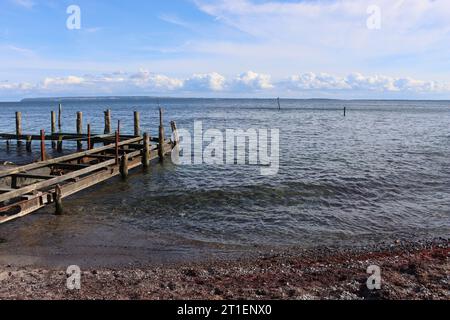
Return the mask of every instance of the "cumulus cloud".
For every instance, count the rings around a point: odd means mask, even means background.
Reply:
[[[73,76],[69,76],[67,77],[60,77],[54,78],[48,77],[44,79],[42,86],[44,88],[48,88],[54,86],[80,85],[81,84],[85,82],[85,79],[82,77]]]
[[[179,79],[173,78],[163,75],[151,73],[150,71],[146,70],[140,70],[139,72],[132,74],[129,78],[136,86],[144,88],[149,88],[167,91],[178,89],[183,86],[183,81]]]
[[[274,81],[270,75],[248,71],[235,76],[227,77],[216,72],[201,74],[194,74],[183,79],[170,77],[166,75],[153,73],[147,70],[141,70],[133,73],[123,72],[104,73],[99,75],[87,74],[82,76],[72,75],[61,77],[46,77],[41,81],[34,84],[27,82],[12,82],[6,81],[0,82],[0,90],[1,96],[15,95],[48,95],[117,94],[125,95],[138,94],[194,94],[198,96],[206,95],[210,96],[215,94],[219,96],[225,94],[229,96],[238,95],[257,96],[261,94],[265,96],[285,95],[295,97],[302,97],[306,95],[320,97],[322,93],[329,93],[328,98],[334,94],[338,96],[342,93],[351,95],[355,93],[360,95],[368,94],[372,97],[383,93],[416,95],[420,96],[424,94],[450,94],[450,83],[415,79],[408,77],[395,77],[383,75],[365,75],[361,73],[353,73],[343,76],[327,73],[301,73]]]
[[[323,73],[319,74],[311,73],[305,73],[303,74],[291,76],[288,80],[280,82],[280,86],[284,86],[289,90],[309,90],[313,91],[320,90],[332,90],[378,92],[401,92],[424,93],[437,93],[450,92],[450,85],[447,83],[441,83],[434,81],[427,81],[410,78],[392,77],[381,75],[366,76],[360,73],[352,73],[344,77]]]
[[[235,78],[234,83],[234,87],[245,90],[251,89],[256,90],[265,90],[274,88],[271,82],[271,76],[266,74],[259,74],[253,71],[249,71],[239,75],[239,76]]]
[[[195,74],[184,82],[184,88],[188,90],[204,90],[221,91],[225,89],[226,83],[226,78],[220,74],[215,72],[207,74]]]

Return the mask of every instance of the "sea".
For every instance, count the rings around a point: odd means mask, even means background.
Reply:
[[[280,99],[280,109],[276,99],[198,99],[135,97],[99,97],[94,98],[40,99],[0,103],[0,133],[15,133],[15,111],[22,111],[23,133],[38,134],[40,129],[50,132],[50,111],[58,111],[58,104],[62,103],[62,132],[76,132],[76,112],[83,112],[83,127],[90,123],[94,134],[102,134],[104,127],[103,110],[111,109],[113,128],[120,119],[122,133],[133,134],[133,111],[140,111],[141,130],[157,137],[159,118],[159,107],[163,108],[163,118],[166,134],[170,136],[170,121],[176,121],[177,127],[194,133],[194,123],[201,122],[204,130],[215,129],[225,134],[227,129],[279,130],[279,161],[277,173],[270,175],[261,175],[261,164],[239,163],[202,163],[174,164],[170,155],[164,163],[152,162],[150,171],[134,170],[126,181],[116,177],[64,200],[65,215],[55,216],[50,206],[33,214],[0,226],[0,262],[16,260],[24,264],[66,264],[70,263],[99,264],[163,262],[200,259],[284,248],[345,247],[371,246],[400,239],[414,240],[448,237],[450,233],[450,101],[312,100]],[[34,153],[27,153],[24,145],[17,147],[13,140],[7,149],[6,141],[0,139],[0,160],[21,164],[39,159],[39,144],[33,145]],[[64,152],[69,153],[75,150],[76,145],[66,142]]]

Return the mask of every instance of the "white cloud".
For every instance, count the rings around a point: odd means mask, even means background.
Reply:
[[[260,90],[272,89],[274,87],[271,83],[271,76],[264,74],[259,74],[252,71],[247,72],[243,73],[236,78],[235,77],[234,85],[238,88],[245,90],[247,89]]]
[[[81,95],[117,94],[124,95],[167,94],[205,96],[245,96],[254,97],[261,96],[320,97],[324,96],[331,97],[377,97],[383,94],[396,95],[400,98],[409,97],[423,97],[423,95],[436,96],[440,94],[450,94],[450,83],[415,79],[410,77],[395,77],[384,75],[365,75],[361,73],[353,73],[343,76],[326,73],[302,73],[274,81],[270,75],[248,71],[235,76],[227,77],[216,72],[201,74],[194,74],[183,79],[170,77],[166,75],[153,73],[147,70],[141,70],[133,73],[123,72],[104,73],[99,75],[87,74],[82,76],[72,75],[61,77],[47,77],[37,83],[0,81],[0,97],[10,97],[14,96],[20,98],[24,96]]]
[[[81,77],[73,76],[69,76],[67,77],[60,77],[54,78],[48,77],[44,79],[42,86],[45,89],[52,87],[58,86],[77,85],[83,84],[85,81],[85,79]]]
[[[223,76],[215,72],[207,74],[195,74],[184,82],[184,88],[191,91],[196,91],[203,90],[210,91],[208,90],[217,91],[221,91],[225,89],[226,83],[226,78]]]
[[[179,79],[169,77],[164,75],[154,74],[146,70],[142,70],[132,75],[131,74],[130,79],[136,86],[144,88],[151,88],[165,91],[168,90],[168,91],[178,89],[183,86],[183,81]]]
[[[303,74],[291,76],[288,80],[280,82],[280,86],[284,87],[292,91],[301,91],[308,90],[313,91],[322,90],[339,91],[337,90],[353,92],[359,91],[372,92],[410,92],[418,94],[423,93],[446,93],[450,92],[450,83],[441,83],[434,81],[415,80],[411,78],[393,77],[381,75],[366,76],[360,73],[353,73],[343,77],[323,73],[317,75],[313,73],[305,73]]]

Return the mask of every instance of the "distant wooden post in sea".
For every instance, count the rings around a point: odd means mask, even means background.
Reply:
[[[278,109],[281,110],[280,98],[278,96],[277,101],[278,105]]]
[[[344,107],[344,117],[346,117],[346,107]]]

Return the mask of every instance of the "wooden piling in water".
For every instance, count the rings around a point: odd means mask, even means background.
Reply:
[[[60,102],[58,109],[58,128],[61,133],[62,125],[62,105]]]
[[[19,137],[20,136],[22,135],[22,116],[21,112],[16,112],[16,135],[18,136],[17,141],[17,145],[19,146],[21,145],[21,141]]]
[[[344,117],[346,117],[346,107],[344,107]]]
[[[57,152],[61,152],[59,153],[63,152],[63,136],[61,135],[59,135],[57,145]]]
[[[146,131],[143,136],[143,143],[144,149],[143,147],[142,164],[145,170],[146,169],[150,166],[150,138],[148,133]]]
[[[178,145],[179,143],[179,136],[177,130],[177,126],[175,121],[171,121],[171,127],[173,134],[174,141],[173,142],[174,146]]]
[[[115,164],[118,165],[119,161],[119,134],[117,130],[115,133]]]
[[[92,149],[91,138],[91,127],[89,123],[87,125],[87,136],[88,134],[87,143],[87,149],[90,150]]]
[[[161,107],[159,110],[160,125],[159,123],[159,136],[158,153],[160,162],[163,162],[164,158],[164,142],[165,138],[164,136],[163,117],[163,111]]]
[[[77,121],[76,119],[77,134],[81,136],[82,134],[82,112],[77,112]],[[82,141],[78,139],[77,142],[77,151],[82,150]]]
[[[105,125],[104,132],[106,134],[111,134],[111,110],[109,109],[105,111],[104,112],[104,121]]]
[[[41,142],[40,146],[41,152],[41,161],[45,161],[46,160],[45,143],[45,132],[42,128],[40,131],[40,136],[41,136],[40,140]]]
[[[28,152],[32,152],[32,138],[29,134],[27,137],[26,144],[26,151]]]
[[[60,215],[63,214],[62,194],[62,193],[60,185],[57,185],[55,188],[54,203],[55,201],[55,213],[56,215]]]
[[[53,136],[56,132],[56,115],[55,111],[51,111],[51,133]],[[56,143],[53,139],[51,143],[52,149],[56,149]]]
[[[124,153],[121,159],[120,166],[120,171],[122,179],[126,179],[128,176],[129,171],[128,164],[128,154],[126,153]]]
[[[140,136],[140,115],[138,111],[134,111],[134,135],[136,136]]]

